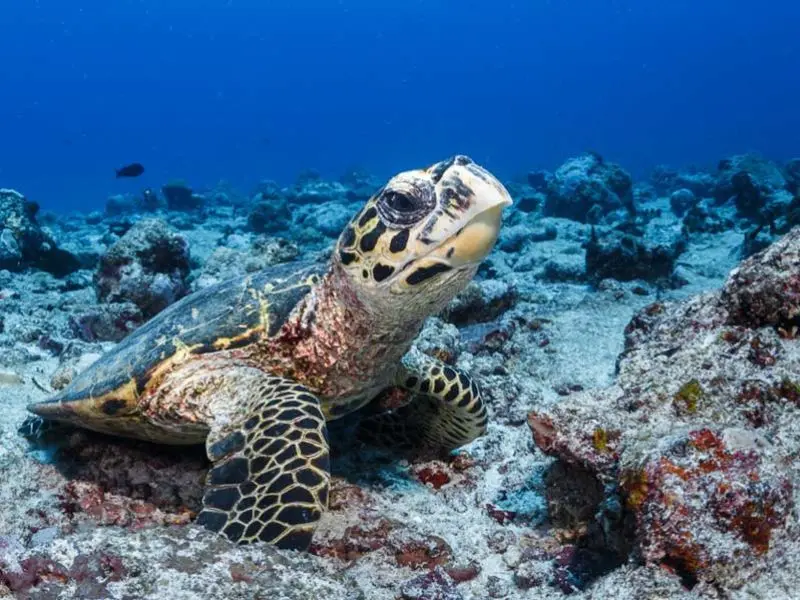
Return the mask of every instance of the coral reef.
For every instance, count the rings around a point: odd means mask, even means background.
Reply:
[[[750,154],[731,156],[721,161],[718,166],[717,182],[713,194],[717,202],[721,203],[733,199],[735,206],[741,215],[751,217],[757,215],[771,201],[777,200],[785,194],[787,183],[779,167],[758,155]]]
[[[277,232],[286,228],[289,222],[290,218],[289,206],[287,200],[281,197],[267,197],[261,192],[254,200],[253,207],[248,216],[248,223],[251,229],[257,233],[266,233]]]
[[[608,278],[626,281],[638,279],[655,281],[670,278],[674,269],[676,260],[685,249],[687,240],[684,232],[680,226],[652,222],[648,224],[648,234],[638,237],[624,231],[612,230],[602,237],[598,236],[594,230],[586,248],[586,273],[592,279],[597,281]]]
[[[16,192],[1,193],[0,248],[28,247],[28,258],[0,265],[0,478],[0,593],[26,598],[307,598],[321,594],[333,600],[521,599],[793,598],[800,576],[796,502],[800,440],[800,353],[797,346],[800,239],[796,160],[781,166],[747,155],[724,160],[716,170],[658,168],[648,182],[634,182],[622,168],[590,153],[570,159],[552,173],[533,171],[507,183],[515,199],[496,247],[470,285],[441,314],[427,321],[413,348],[470,373],[480,385],[491,416],[487,434],[448,457],[394,455],[363,444],[354,435],[359,415],[330,424],[334,475],[329,507],[309,555],[234,545],[193,525],[208,464],[203,448],[169,448],[69,429],[31,447],[16,433],[27,405],[62,387],[122,338],[184,293],[292,259],[324,261],[346,220],[381,183],[356,167],[332,182],[309,170],[288,187],[264,180],[246,195],[224,185],[195,192],[183,181],[108,200],[104,213],[41,215]],[[408,397],[389,389],[376,400],[382,408],[401,405]],[[69,253],[67,262],[50,263],[42,257],[56,246]]]
[[[796,424],[800,407],[796,375],[800,366],[800,349],[795,340],[793,322],[798,311],[796,283],[800,237],[799,228],[735,269],[723,289],[678,303],[654,302],[639,312],[626,328],[625,349],[618,361],[618,376],[612,388],[576,394],[550,409],[533,411],[528,418],[536,443],[542,450],[583,468],[609,484],[619,486],[628,510],[636,517],[636,537],[644,562],[672,568],[690,587],[700,581],[735,590],[768,568],[776,547],[799,538],[793,509],[798,472],[789,466],[800,449],[800,429]]]
[[[13,553],[19,547],[9,540],[0,541],[0,590],[33,600],[63,597],[86,598],[103,598],[122,597],[148,599],[171,597],[271,597],[289,600],[303,600],[318,595],[356,600],[365,599],[363,594],[340,576],[330,573],[317,561],[305,558],[285,557],[267,548],[230,548],[216,536],[195,529],[174,527],[142,531],[126,535],[108,535],[114,529],[82,532],[56,543],[55,552],[43,552],[35,547],[21,554]]]
[[[670,205],[673,211],[677,216],[682,217],[697,204],[698,200],[696,195],[690,190],[686,188],[680,188],[670,194]]]
[[[746,260],[732,272],[721,293],[721,301],[727,312],[729,324],[752,328],[771,326],[776,328],[786,336],[791,337],[800,324],[800,228],[796,228],[759,254]]]
[[[597,222],[608,213],[621,209],[632,209],[632,180],[629,174],[616,164],[605,162],[598,154],[588,153],[579,157],[569,160],[556,171],[547,186],[547,197],[544,207],[544,213],[549,216],[565,217],[584,222]]]
[[[174,180],[164,185],[161,190],[166,200],[167,208],[174,211],[191,211],[199,208],[205,203],[205,198],[201,195],[195,194],[191,188],[182,180]]]
[[[716,182],[715,174],[704,172],[698,169],[680,170],[674,169],[664,165],[659,165],[652,172],[650,180],[658,194],[668,195],[685,188],[697,197],[704,198],[712,197]]]
[[[292,242],[282,238],[257,237],[243,248],[237,246],[236,240],[228,239],[228,245],[217,247],[207,259],[192,285],[194,289],[205,287],[231,277],[253,272],[284,262],[288,262],[296,258],[300,254],[297,246]]]
[[[102,256],[94,279],[98,297],[101,302],[112,303],[129,301],[140,309],[145,318],[151,317],[188,292],[187,279],[189,272],[189,249],[185,239],[171,230],[167,224],[160,220],[152,219],[137,222]]]
[[[140,308],[131,302],[112,302],[93,306],[84,311],[73,316],[70,322],[72,331],[76,338],[87,342],[104,341],[120,341],[146,320]]]
[[[146,187],[140,195],[126,194],[120,194],[111,196],[107,199],[105,209],[105,214],[109,216],[130,215],[134,215],[138,212],[153,212],[162,208],[166,208],[167,202],[154,191]]]
[[[0,268],[15,271],[31,267],[46,271],[58,276],[63,276],[78,269],[80,264],[77,258],[58,247],[53,237],[38,224],[36,218],[39,208],[37,204],[27,200],[21,193],[8,189],[0,189]]]
[[[709,200],[705,200],[699,202],[688,208],[683,219],[683,224],[687,231],[691,233],[719,233],[732,229],[734,225],[732,220],[728,218],[719,210],[711,206]]]

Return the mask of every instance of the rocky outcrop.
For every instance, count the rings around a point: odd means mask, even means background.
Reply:
[[[195,194],[189,185],[181,180],[175,180],[166,184],[162,188],[162,192],[166,200],[168,210],[181,211],[193,211],[203,206],[205,199],[202,195]]]
[[[725,308],[729,324],[750,328],[775,327],[787,333],[800,325],[800,228],[796,228],[760,253],[746,260],[732,272],[721,293],[721,305]]]
[[[738,211],[744,216],[752,216],[758,213],[770,199],[781,193],[786,191],[787,183],[781,170],[773,163],[760,156],[752,154],[743,154],[724,159],[719,163],[716,185],[714,191],[714,198],[721,203],[733,198]]]
[[[296,204],[316,204],[338,200],[347,200],[348,192],[348,188],[340,182],[323,180],[316,172],[307,172],[299,177],[295,185],[286,190],[286,196],[289,201]]]
[[[132,214],[138,212],[153,212],[165,207],[165,202],[154,190],[147,188],[138,196],[130,194],[119,194],[111,196],[106,200],[105,214],[109,216],[116,216],[126,214]]]
[[[654,169],[650,180],[654,188],[659,194],[668,195],[681,189],[687,189],[699,198],[712,198],[716,180],[712,174],[695,169],[680,171],[660,164]]]
[[[688,233],[718,233],[735,228],[732,220],[722,213],[719,207],[714,207],[711,200],[703,200],[688,208],[683,219],[683,224]]]
[[[800,450],[800,352],[795,321],[798,312],[800,228],[748,260],[732,273],[724,289],[679,303],[653,303],[637,314],[626,328],[625,349],[618,361],[618,378],[612,388],[575,394],[549,409],[533,411],[528,418],[536,443],[542,450],[591,473],[621,494],[627,511],[636,519],[635,539],[645,563],[665,566],[681,575],[686,585],[712,581],[721,589],[735,589],[765,570],[783,542],[800,538],[794,513],[794,498],[800,477],[794,458]]]
[[[494,280],[471,281],[462,293],[455,297],[444,310],[443,317],[446,321],[461,326],[477,323],[488,322],[496,319],[514,306],[517,301],[517,291],[513,286],[505,282]]]
[[[698,200],[694,193],[690,190],[686,188],[681,188],[671,193],[670,198],[670,205],[673,211],[677,216],[681,217],[685,215],[687,211],[694,207],[697,204]]]
[[[145,319],[140,308],[131,302],[113,302],[90,307],[85,310],[74,315],[70,319],[70,326],[73,334],[76,338],[88,342],[97,342],[101,341],[118,342],[125,338],[130,333],[143,323]]]
[[[291,215],[287,200],[279,195],[268,195],[263,193],[259,193],[253,198],[252,207],[248,215],[248,225],[250,229],[256,233],[267,233],[283,231],[287,229],[290,225]]]
[[[36,218],[39,208],[37,204],[29,201],[17,191],[8,189],[0,189],[0,269],[17,271],[29,268],[34,268],[49,272],[57,276],[64,276],[80,268],[79,260],[68,252],[59,249],[53,237],[39,225]]]
[[[295,244],[282,238],[275,238],[259,237],[245,249],[238,249],[225,246],[221,246],[215,249],[206,261],[197,277],[192,284],[193,289],[199,289],[222,281],[226,279],[258,271],[280,263],[290,262],[298,256],[299,250]]]
[[[588,153],[569,160],[562,165],[547,182],[546,200],[544,206],[544,215],[549,216],[562,217],[584,222],[596,222],[605,215],[620,209],[632,210],[632,180],[629,174],[616,164],[605,162],[598,154]]]
[[[188,245],[184,238],[171,230],[163,221],[153,219],[136,222],[102,257],[94,278],[95,287],[100,301],[108,303],[131,302],[141,310],[145,318],[151,317],[187,293],[188,289],[187,279],[190,266]]]
[[[609,277],[624,282],[639,279],[649,281],[667,280],[672,275],[676,260],[685,249],[688,240],[685,231],[679,226],[649,224],[643,231],[636,227],[631,231],[615,229],[601,236],[594,230],[586,248],[586,272],[588,277],[596,282]]]

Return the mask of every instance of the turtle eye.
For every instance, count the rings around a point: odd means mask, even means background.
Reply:
[[[382,190],[377,199],[376,206],[382,219],[387,226],[398,228],[406,227],[417,223],[430,213],[436,204],[434,188],[425,180],[399,182],[395,185]]]
[[[406,194],[392,191],[385,194],[383,200],[388,207],[393,210],[402,213],[412,212],[417,208],[417,204],[414,202],[413,198]]]

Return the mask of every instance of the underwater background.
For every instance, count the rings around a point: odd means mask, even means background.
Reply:
[[[708,0],[703,1],[563,0],[538,1],[416,0],[392,3],[363,0],[198,0],[116,0],[8,0],[2,7],[0,124],[0,179],[50,209],[96,209],[109,194],[132,192],[179,177],[198,187],[224,180],[245,188],[266,177],[288,184],[303,170],[311,167],[332,178],[357,165],[381,176],[461,151],[505,177],[533,168],[552,168],[568,156],[591,148],[641,176],[658,163],[711,165],[728,153],[757,150],[776,160],[787,160],[800,131],[798,69],[800,5],[792,1]],[[113,169],[137,160],[148,168],[141,180],[113,181]]]
[[[0,596],[31,600],[102,599],[471,600],[800,600],[800,217],[800,3],[705,0],[354,1],[6,0],[0,7]],[[81,427],[48,428],[30,414],[61,394],[82,399],[80,425],[90,416],[143,433],[127,402],[175,401],[166,382],[182,376],[182,361],[224,360],[229,343],[269,361],[279,355],[297,379],[350,377],[355,370],[391,372],[385,341],[394,355],[436,366],[452,385],[412,377],[380,391],[365,408],[328,423],[331,457],[329,500],[307,552],[285,552],[269,544],[239,545],[201,526],[209,472],[221,474],[204,447],[178,447],[103,435]],[[456,450],[434,454],[372,440],[369,415],[452,404],[455,382],[470,389],[456,404],[479,421]],[[253,346],[262,323],[284,314],[284,346]],[[464,265],[477,272],[457,290],[446,272]],[[422,290],[400,305],[386,291],[396,284]],[[293,321],[308,303],[317,303],[313,320]],[[479,393],[486,412],[462,401]],[[276,445],[294,439],[270,427]],[[176,335],[161,335],[165,322],[178,323]],[[421,414],[413,435],[435,420]],[[339,343],[359,354],[333,356]],[[249,297],[242,282],[263,286]],[[329,277],[307,279],[307,266]],[[91,401],[79,388],[92,380]]]

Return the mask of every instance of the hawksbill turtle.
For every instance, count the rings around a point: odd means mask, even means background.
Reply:
[[[427,317],[438,312],[465,287],[497,240],[504,208],[512,203],[509,193],[493,175],[463,155],[424,168],[402,172],[391,178],[348,224],[339,237],[328,264],[289,263],[219,283],[191,294],[162,311],[90,366],[54,397],[29,406],[31,415],[20,429],[31,437],[55,424],[70,424],[103,433],[167,444],[203,444],[211,461],[197,523],[238,543],[267,542],[282,548],[307,549],[328,500],[330,458],[326,422],[361,408],[393,385],[410,391],[412,400],[401,408],[368,416],[369,435],[399,443],[454,449],[484,434],[488,415],[477,386],[465,373],[409,349]]]

